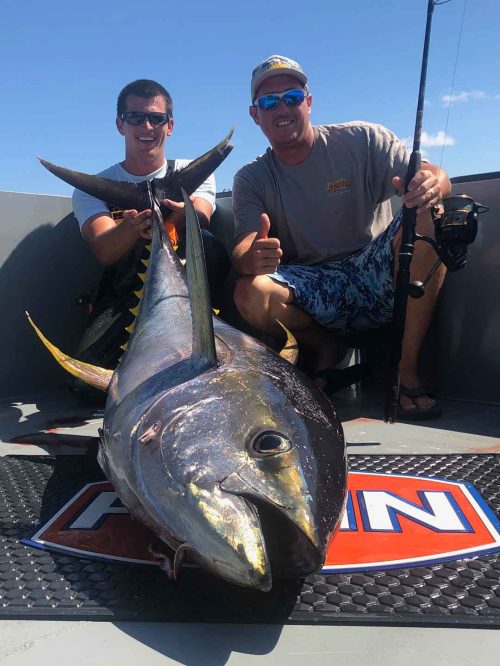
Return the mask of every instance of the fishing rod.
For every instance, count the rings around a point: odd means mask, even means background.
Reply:
[[[404,205],[402,219],[402,238],[399,253],[399,260],[394,297],[392,324],[392,336],[384,418],[385,422],[395,423],[399,397],[400,382],[399,373],[399,367],[402,351],[402,342],[404,333],[410,280],[410,268],[416,237],[416,208],[409,208]],[[413,145],[405,181],[405,194],[408,190],[408,185],[421,167],[421,156],[420,151],[426,80],[432,18],[434,7],[448,2],[451,0],[428,0],[427,15],[418,100]]]
[[[399,366],[402,353],[402,342],[404,334],[408,297],[421,298],[425,293],[426,286],[442,263],[450,273],[465,268],[467,261],[467,246],[475,240],[478,229],[478,215],[490,210],[488,206],[476,202],[467,194],[453,194],[445,197],[442,202],[442,210],[431,208],[435,234],[433,238],[416,233],[416,208],[403,207],[402,224],[402,237],[399,255],[399,264],[396,280],[391,331],[392,332],[384,420],[391,423],[395,423],[400,390]],[[427,66],[432,16],[434,6],[444,4],[451,0],[429,0],[426,27],[413,147],[406,176],[405,194],[408,190],[408,185],[421,167],[420,147]],[[423,282],[418,281],[410,282],[410,266],[416,241],[424,241],[432,246],[438,257]]]

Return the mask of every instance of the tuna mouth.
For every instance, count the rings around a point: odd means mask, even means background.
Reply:
[[[255,510],[259,520],[267,554],[271,569],[272,578],[304,577],[320,569],[323,564],[323,555],[320,550],[294,521],[278,506],[255,497],[246,496],[246,500]]]

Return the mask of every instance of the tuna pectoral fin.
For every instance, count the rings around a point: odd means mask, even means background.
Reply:
[[[105,392],[107,391],[113,371],[79,361],[65,354],[51,343],[43,334],[30,317],[28,313],[26,313],[30,323],[43,343],[62,367],[72,375],[93,386]]]
[[[217,362],[211,304],[201,233],[197,216],[193,205],[186,191],[182,189],[185,206],[186,230],[186,268],[193,327],[193,336],[192,357],[206,368],[215,366]]]
[[[296,365],[298,358],[299,350],[297,341],[293,334],[278,320],[276,320],[278,324],[282,327],[286,334],[287,338],[284,346],[280,352],[279,355],[293,365]]]

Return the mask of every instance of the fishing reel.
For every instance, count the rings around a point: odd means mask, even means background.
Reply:
[[[476,239],[478,228],[478,215],[489,210],[487,206],[477,203],[470,197],[464,194],[459,194],[446,197],[443,201],[443,214],[434,216],[436,250],[440,259],[451,273],[465,267],[467,260],[467,246]]]
[[[435,232],[435,240],[425,236],[417,236],[417,239],[426,241],[432,245],[438,255],[438,259],[423,282],[419,281],[410,282],[408,290],[409,295],[414,298],[421,298],[425,293],[426,286],[439,267],[442,262],[450,272],[455,272],[465,267],[467,260],[467,246],[474,242],[477,235],[479,214],[487,212],[489,208],[474,201],[470,196],[464,194],[450,195],[444,198],[442,210],[436,208],[432,210]]]

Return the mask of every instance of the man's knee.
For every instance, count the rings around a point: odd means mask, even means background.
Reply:
[[[264,290],[259,279],[260,276],[247,276],[239,278],[237,281],[234,292],[234,301],[240,313],[244,314],[246,311],[254,309],[256,307],[262,307],[264,303]]]
[[[240,278],[236,284],[234,294],[234,301],[238,310],[243,317],[251,323],[258,324],[261,320],[267,311],[269,302],[270,279],[266,276],[246,276]]]

